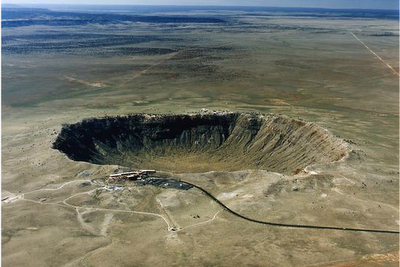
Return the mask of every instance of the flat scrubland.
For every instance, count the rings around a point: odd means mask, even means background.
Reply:
[[[399,226],[398,77],[350,33],[355,35],[398,72],[398,20],[379,14],[328,13],[280,10],[214,10],[178,8],[174,10],[148,10],[143,14],[125,12],[120,16],[77,15],[73,12],[27,11],[23,14],[10,13],[2,29],[2,265],[7,266],[326,266],[399,266],[399,236],[395,234],[352,232],[274,227],[252,223],[233,216],[197,189],[180,190],[138,185],[129,181],[121,188],[108,188],[103,181],[109,174],[133,166],[101,165],[72,160],[52,147],[64,124],[76,123],[86,118],[124,115],[135,113],[177,114],[197,111],[201,109],[280,114],[313,123],[324,128],[348,145],[349,157],[329,164],[322,162],[296,172],[292,170],[275,172],[250,164],[248,169],[241,160],[239,170],[232,171],[220,158],[215,163],[207,156],[193,161],[182,154],[173,161],[163,158],[152,158],[159,175],[185,180],[205,189],[231,209],[251,218],[273,222],[327,226],[396,230]],[[173,172],[183,165],[198,164],[208,172],[194,172],[193,168]],[[96,14],[109,12],[96,10]]]

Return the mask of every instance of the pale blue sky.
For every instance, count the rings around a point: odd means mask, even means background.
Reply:
[[[2,3],[24,4],[22,3],[31,4],[35,3],[38,4],[98,4],[102,5],[106,4],[115,5],[119,4],[128,5],[200,5],[245,6],[267,6],[290,7],[309,7],[332,8],[349,8],[372,9],[399,9],[399,0],[246,0],[204,0],[200,1],[192,0],[55,0],[3,0]]]

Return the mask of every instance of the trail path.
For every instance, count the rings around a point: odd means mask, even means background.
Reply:
[[[345,227],[328,226],[310,225],[303,225],[282,223],[278,223],[258,220],[247,217],[232,210],[215,197],[210,193],[204,189],[196,185],[186,181],[181,180],[181,182],[191,185],[201,191],[210,198],[222,207],[226,211],[239,218],[255,223],[267,225],[272,226],[292,228],[318,229],[321,230],[333,230],[359,232],[385,233],[388,234],[399,234],[398,229],[394,230],[376,229],[369,229]],[[184,228],[176,228],[175,225],[170,225],[172,224],[171,219],[167,217],[157,213],[145,212],[128,210],[112,209],[88,207],[84,207],[68,203],[68,199],[69,200],[76,196],[84,194],[89,194],[93,192],[99,188],[75,194],[67,198],[60,203],[48,203],[21,198],[15,201],[25,200],[33,203],[42,204],[64,206],[70,207],[74,209],[77,213],[78,219],[81,223],[80,217],[81,215],[79,209],[85,208],[85,212],[90,211],[118,212],[139,214],[152,216],[156,216],[162,218],[167,225],[168,231],[180,231]],[[204,222],[203,223],[212,222],[217,216],[219,212],[217,212],[212,219]],[[43,188],[38,190],[27,192],[29,193],[44,190]],[[63,184],[57,190],[62,188],[67,184]],[[185,229],[191,227],[190,225],[185,227]],[[198,223],[194,225],[200,225],[202,223]],[[165,212],[167,216],[169,215]]]
[[[77,214],[77,219],[82,226],[82,228],[93,234],[97,234],[95,230],[89,225],[84,222],[82,215],[90,212],[97,211],[101,211],[108,212],[105,216],[100,235],[106,236],[106,232],[109,224],[113,217],[113,215],[109,212],[118,212],[125,213],[138,214],[150,216],[155,216],[161,218],[166,223],[168,231],[181,231],[184,229],[194,226],[203,224],[215,220],[216,216],[219,212],[214,215],[213,219],[206,221],[187,226],[183,228],[180,227],[171,219],[169,214],[165,210],[160,201],[157,200],[160,205],[161,203],[161,209],[164,210],[165,216],[157,213],[138,211],[129,210],[111,209],[103,208],[87,207],[75,205],[68,203],[69,200],[77,196],[82,195],[86,195],[90,194],[99,189],[97,188],[87,191],[74,194],[61,201],[60,203],[53,203],[38,201],[30,199],[26,199],[25,195],[43,191],[56,191],[61,189],[68,185],[78,182],[91,182],[91,180],[74,180],[65,183],[55,188],[45,188],[34,190],[16,195],[14,197],[12,202],[8,201],[8,199],[1,203],[7,204],[13,202],[22,201],[43,205],[50,205],[73,208]]]
[[[368,50],[377,58],[390,69],[393,74],[399,77],[400,75],[391,65],[386,62],[377,54],[372,50],[361,40],[352,32],[350,32],[352,36],[362,44],[364,45],[364,47]]]

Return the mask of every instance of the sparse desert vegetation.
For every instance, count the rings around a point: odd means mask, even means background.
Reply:
[[[278,266],[397,266],[399,261],[399,148],[398,13],[389,11],[207,7],[115,7],[82,6],[27,8],[2,6],[2,266],[6,266]],[[132,169],[155,169],[154,180],[106,183],[110,174],[125,172]],[[224,206],[244,217],[273,223],[384,230],[393,232],[342,231],[337,229],[275,227],[246,220],[227,210]]]

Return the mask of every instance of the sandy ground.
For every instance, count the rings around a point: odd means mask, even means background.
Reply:
[[[284,266],[398,266],[399,235],[269,227],[252,223],[233,217],[195,188],[187,191],[128,185],[122,190],[109,191],[101,181],[119,166],[104,166],[72,161],[50,147],[64,123],[73,123],[85,118],[141,112],[172,113],[189,112],[203,108],[280,113],[320,124],[348,142],[352,151],[348,159],[329,165],[315,165],[307,168],[307,173],[284,175],[263,170],[244,170],[236,172],[219,172],[168,174],[202,186],[232,209],[253,218],[277,222],[384,229],[399,229],[398,122],[398,78],[348,32],[351,31],[398,71],[398,39],[393,37],[377,37],[368,34],[383,29],[398,29],[395,22],[378,20],[360,21],[275,18],[267,21],[250,17],[246,20],[261,26],[268,24],[313,26],[338,31],[325,33],[291,30],[220,31],[216,29],[181,30],[176,33],[202,40],[196,45],[230,43],[239,48],[223,60],[212,63],[220,66],[218,76],[200,76],[179,67],[178,56],[168,59],[169,55],[114,59],[87,59],[59,56],[57,60],[41,55],[10,56],[3,58],[2,155],[2,266]],[[218,77],[226,75],[240,72],[245,76],[223,80]],[[137,72],[121,70],[115,66],[126,67],[131,65]],[[168,231],[172,227],[178,227],[179,231]],[[162,29],[152,29],[161,35]],[[174,73],[184,74],[175,78]],[[216,52],[215,56],[226,57]]]

